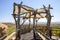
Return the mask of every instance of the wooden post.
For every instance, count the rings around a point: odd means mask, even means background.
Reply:
[[[33,23],[33,34],[34,40],[36,40],[35,31],[35,23],[36,13],[38,12],[34,11],[33,16],[34,14]]]
[[[51,21],[51,17],[49,16],[47,19],[47,37],[48,35],[51,39],[51,30],[50,25]]]
[[[16,40],[20,40],[21,38],[21,31],[20,20],[20,14],[22,3],[22,1],[19,5],[18,3],[18,14],[17,25],[17,29],[16,36]]]
[[[47,10],[47,35],[51,38],[52,33],[51,32],[51,26],[50,28],[51,18],[50,9],[52,9],[50,6],[50,4]]]
[[[48,9],[45,9],[47,8],[43,5],[47,15],[46,14],[47,22],[47,37],[48,35],[51,39],[51,27],[50,29],[51,18],[50,9],[54,9],[52,7],[51,8],[49,4]]]
[[[30,21],[31,12],[28,13],[30,13],[29,18],[29,32],[30,30],[31,19]]]
[[[14,3],[13,8],[14,6],[13,13],[14,14],[12,14],[14,18],[16,26],[16,39],[14,40],[17,40],[17,29],[18,25],[17,22],[18,20],[16,18],[17,14],[15,14],[15,6],[18,4]]]

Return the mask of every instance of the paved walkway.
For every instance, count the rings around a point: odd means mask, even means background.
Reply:
[[[29,40],[33,39],[33,31],[30,32],[25,34],[22,34],[21,36],[21,40]],[[15,38],[15,33],[17,32],[14,32],[4,40],[12,40],[10,39],[14,40]],[[39,33],[37,34],[42,38],[44,39],[42,40],[46,40],[44,36]]]
[[[21,36],[21,40],[29,40],[33,39],[33,31],[30,32],[22,35]]]

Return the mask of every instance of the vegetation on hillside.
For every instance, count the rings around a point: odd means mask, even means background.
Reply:
[[[60,35],[60,24],[51,24],[52,30],[52,35]],[[31,30],[33,25],[28,26],[30,25],[23,25],[21,28],[21,33],[24,33],[22,34],[29,32],[31,31],[29,30]],[[15,31],[16,31],[16,29],[15,25],[11,24],[7,24],[8,26],[8,30],[9,32],[8,33],[10,34]],[[46,29],[46,25],[43,24],[39,25],[38,23],[37,28],[44,33],[47,31],[44,29]]]
[[[10,34],[16,30],[16,28],[14,24],[7,24],[8,28],[8,34]]]

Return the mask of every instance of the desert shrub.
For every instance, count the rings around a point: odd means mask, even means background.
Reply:
[[[0,22],[0,37],[4,36],[5,34],[7,37],[8,33],[8,26],[4,24],[1,24]]]

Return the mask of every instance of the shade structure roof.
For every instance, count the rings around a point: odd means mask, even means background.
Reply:
[[[35,18],[45,18],[46,16],[46,14],[39,14],[41,15],[37,14],[36,14]],[[34,15],[32,15],[28,13],[25,17],[26,18],[34,18]]]
[[[34,15],[32,14],[33,13],[33,11],[36,11],[36,10],[33,9],[31,9],[29,7],[26,7],[26,6],[22,6],[23,8],[21,8],[20,14],[24,15],[23,14],[26,14],[26,16],[24,16],[25,18],[34,18]],[[35,18],[45,18],[47,14],[45,13],[45,9],[44,8],[37,9],[37,12],[38,14],[37,13]],[[18,5],[16,5],[14,6],[14,14],[18,14],[19,11]],[[30,10],[30,11],[27,11],[27,10]],[[25,9],[27,9],[26,11]],[[24,9],[24,8],[26,8]]]
[[[20,14],[26,14],[24,13],[28,12],[30,11],[26,11],[28,10],[32,10],[31,9],[27,7],[23,7],[26,8],[27,10],[24,10],[26,9],[21,8]],[[18,5],[15,5],[14,8],[14,14],[18,14],[19,10]]]
[[[20,15],[21,14],[25,14],[27,12],[36,11],[33,9],[31,9],[27,7],[23,7],[27,9],[28,10],[26,10],[22,8],[21,9]],[[14,14],[18,14],[19,10],[18,6],[16,4],[14,7],[15,11],[14,9]],[[41,8],[37,10],[37,12],[41,13],[46,11],[43,9],[45,8]],[[29,10],[31,11],[26,11]]]

